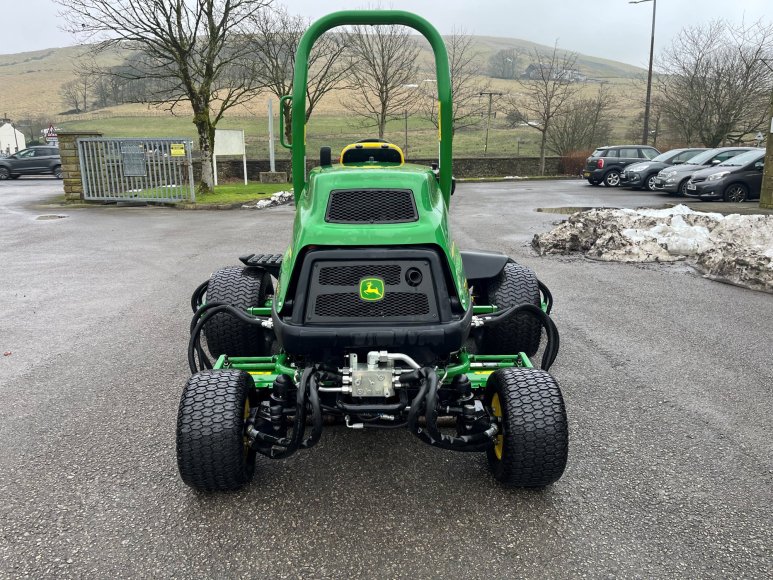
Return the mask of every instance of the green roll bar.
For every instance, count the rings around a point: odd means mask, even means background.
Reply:
[[[309,54],[314,43],[324,32],[336,27],[348,25],[402,25],[412,28],[422,34],[429,42],[434,52],[439,106],[439,182],[447,207],[450,202],[452,179],[452,100],[450,76],[447,52],[444,41],[436,29],[425,19],[409,12],[394,10],[350,10],[332,13],[314,22],[301,38],[296,54],[292,100],[292,117],[294,121],[292,125],[292,173],[294,194],[296,201],[306,186],[306,166],[305,117]]]

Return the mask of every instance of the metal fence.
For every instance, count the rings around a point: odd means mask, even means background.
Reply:
[[[192,159],[192,141],[188,139],[129,139],[79,138],[77,142],[84,200],[114,200],[151,201],[172,203],[187,200],[195,201]]]

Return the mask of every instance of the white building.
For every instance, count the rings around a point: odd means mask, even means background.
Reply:
[[[16,129],[9,123],[5,123],[0,126],[0,153],[7,154],[12,154],[25,148],[26,148],[26,142],[24,134]]]

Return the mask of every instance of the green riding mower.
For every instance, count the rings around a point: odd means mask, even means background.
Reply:
[[[449,232],[448,213],[454,186],[452,175],[452,104],[448,59],[443,39],[427,21],[408,12],[390,11],[340,11],[315,22],[300,40],[296,60],[292,100],[292,119],[304,119],[309,53],[317,37],[335,26],[400,24],[414,28],[428,39],[435,54],[439,109],[439,163],[428,167],[406,163],[399,147],[373,138],[347,146],[334,163],[330,148],[322,147],[318,166],[306,175],[305,124],[292,123],[292,176],[296,211],[292,239],[285,254],[251,253],[240,258],[243,265],[218,270],[193,293],[188,362],[193,373],[185,387],[179,408],[176,440],[179,471],[184,482],[199,491],[235,490],[251,481],[258,454],[277,460],[317,444],[326,425],[336,422],[352,429],[407,429],[425,443],[446,450],[486,453],[494,477],[507,486],[543,487],[559,479],[565,469],[568,447],[567,419],[559,385],[547,371],[556,358],[560,337],[550,315],[553,297],[530,269],[497,252],[459,251]],[[530,359],[542,349],[540,368],[534,368]]]

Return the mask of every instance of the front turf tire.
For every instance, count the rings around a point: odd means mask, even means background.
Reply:
[[[11,174],[9,170],[8,169],[4,167],[0,167],[0,180],[6,180],[10,178],[11,178]]]
[[[259,268],[227,267],[213,273],[207,286],[206,303],[222,302],[243,310],[250,307],[263,306],[267,296],[273,292],[270,274]],[[270,343],[261,327],[240,320],[226,313],[217,313],[203,326],[209,352],[215,357],[225,354],[231,356],[264,356],[270,353]]]
[[[514,367],[497,370],[488,378],[484,402],[492,416],[498,423],[500,430],[495,446],[487,451],[489,467],[497,480],[509,487],[542,488],[558,480],[565,470],[568,454],[568,426],[564,403],[559,386],[555,379],[544,370]]]
[[[212,492],[232,491],[242,487],[252,480],[255,468],[255,453],[246,443],[244,433],[245,418],[248,414],[254,390],[252,378],[246,372],[239,370],[205,370],[191,376],[186,385],[179,405],[176,438],[177,462],[182,481],[197,491]]]
[[[542,328],[540,322],[533,314],[522,312],[495,326],[485,328],[482,337],[482,354],[512,354],[523,352],[532,357],[539,350]],[[540,308],[541,298],[536,274],[529,268],[513,262],[508,262],[498,276],[489,281],[485,289],[487,304],[494,305],[501,310],[523,304],[531,304]]]

